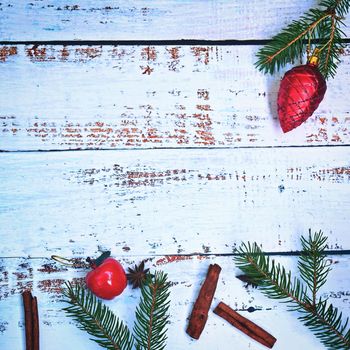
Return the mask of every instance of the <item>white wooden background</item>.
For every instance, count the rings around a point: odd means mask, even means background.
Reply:
[[[258,350],[264,348],[240,333],[211,312],[204,332],[199,341],[193,341],[185,333],[188,317],[209,264],[215,262],[223,267],[213,305],[223,301],[264,327],[278,339],[274,350],[321,349],[321,345],[285,306],[264,297],[258,290],[247,288],[235,277],[239,272],[234,265],[231,254],[242,241],[257,241],[269,252],[290,252],[300,249],[299,235],[321,228],[329,238],[329,248],[339,252],[350,249],[348,223],[350,204],[350,110],[347,96],[349,83],[350,47],[346,48],[336,78],[329,81],[327,94],[316,113],[305,124],[285,135],[281,132],[275,110],[276,93],[282,72],[272,77],[264,76],[254,68],[255,54],[260,45],[226,45],[224,40],[266,40],[309,8],[317,5],[317,1],[184,1],[20,0],[0,2],[0,151],[0,313],[0,349],[24,349],[24,328],[20,291],[30,286],[39,301],[42,350],[69,349],[90,350],[99,348],[63,314],[59,289],[65,280],[84,278],[85,269],[74,270],[52,263],[51,254],[77,258],[97,255],[99,251],[110,249],[126,268],[145,258],[152,268],[166,270],[172,283],[168,349],[229,349],[234,342],[238,348]],[[333,270],[322,291],[346,316],[350,315],[349,255],[329,255]],[[107,304],[131,326],[139,294],[129,287],[122,295]],[[153,45],[148,40],[178,40],[183,39],[215,40],[204,44],[184,43]],[[296,272],[296,257],[276,256],[278,260]]]

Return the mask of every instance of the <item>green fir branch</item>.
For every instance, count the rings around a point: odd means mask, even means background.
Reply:
[[[284,302],[292,303],[299,308],[304,308],[308,306],[303,302],[306,298],[306,289],[298,278],[291,279],[291,273],[286,271],[284,267],[272,260],[267,256],[265,256],[259,246],[255,243],[252,244],[248,242],[248,244],[243,243],[239,249],[240,254],[235,257],[235,264],[242,270],[244,274],[248,276],[250,281],[259,287],[264,294],[269,297],[275,299],[285,299]]]
[[[317,293],[321,287],[325,284],[330,269],[327,265],[325,258],[325,251],[327,244],[327,236],[326,238],[321,231],[312,235],[310,232],[308,238],[301,237],[301,242],[303,250],[298,262],[298,267],[301,275],[301,279],[296,278],[292,279],[291,272],[287,272],[284,267],[272,260],[263,253],[256,243],[242,244],[239,250],[239,253],[234,259],[237,265],[247,276],[251,280],[261,289],[264,294],[273,299],[283,299],[288,302],[293,306],[292,310],[298,310],[301,314],[299,318],[316,336],[325,345],[327,349],[350,349],[350,329],[348,326],[349,318],[343,320],[342,313],[330,304],[325,299],[317,297]]]
[[[328,274],[331,270],[326,260],[326,255],[321,252],[325,251],[327,244],[327,237],[323,236],[322,231],[316,232],[313,236],[310,229],[308,238],[301,237],[302,251],[298,261],[298,268],[302,279],[307,286],[311,294],[312,305],[316,305],[317,291],[326,283]]]
[[[340,28],[343,24],[340,17],[338,17],[334,9],[332,9],[327,13],[331,13],[327,18],[317,29],[316,35],[317,33],[316,39],[319,39],[321,51],[319,57],[319,62],[318,67],[320,71],[326,78],[335,76],[338,65],[340,61],[340,54],[344,47],[344,45],[342,42],[342,37],[344,34]]]
[[[297,21],[293,21],[287,28],[283,29],[280,33],[273,37],[269,43],[259,50],[257,54],[258,60],[256,63],[256,67],[263,72],[272,74],[289,63],[292,63],[302,55],[304,47],[304,40],[309,38],[311,39],[315,39],[318,32],[316,28],[331,15],[317,9],[312,9]]]
[[[335,76],[337,67],[340,61],[340,54],[344,46],[342,42],[342,37],[344,34],[340,27],[344,25],[342,20],[347,13],[350,7],[350,0],[324,0],[320,2],[319,8],[313,8],[306,12],[299,20],[295,20],[278,34],[272,38],[270,42],[258,51],[256,66],[260,71],[271,74],[288,64],[293,62],[297,59],[302,56],[305,50],[306,43],[311,43],[318,42],[320,46],[321,52],[319,58],[319,71],[327,78]],[[311,48],[307,47],[307,51]]]
[[[136,342],[136,348],[139,350],[160,350],[165,349],[167,337],[166,335],[169,316],[168,312],[169,306],[169,283],[167,280],[167,275],[162,272],[156,272],[154,276],[148,276],[145,284],[141,288],[141,300],[139,306],[136,310],[136,322],[134,326],[134,331]]]
[[[310,311],[303,312],[303,316],[298,317],[320,340],[328,350],[345,349],[350,349],[350,331],[348,327],[349,318],[343,321],[342,313],[331,304],[328,304],[327,301],[320,298],[314,308]]]
[[[348,13],[350,6],[350,0],[324,0],[320,2],[320,6],[325,8],[328,9],[333,9],[338,15],[339,16],[344,17]]]
[[[131,350],[133,346],[133,338],[127,326],[123,322],[119,320],[111,310],[99,300],[89,291],[79,285],[72,286],[72,283],[66,283],[66,288],[63,292],[66,298],[65,302],[71,305],[63,309],[66,313],[76,321],[78,327],[93,336],[92,340],[99,344],[102,347],[111,350]]]
[[[162,272],[156,272],[155,275],[148,275],[146,281],[141,288],[141,296],[139,304],[136,310],[136,320],[134,326],[134,336],[130,331],[126,325],[116,317],[114,313],[88,290],[80,285],[73,286],[71,283],[66,283],[66,288],[62,291],[66,298],[64,301],[70,305],[63,309],[66,313],[76,321],[78,328],[84,330],[94,337],[91,339],[102,347],[112,350],[130,350],[135,347],[138,350],[161,350],[165,348],[167,337],[167,328],[169,316],[168,312],[169,306],[170,285],[167,279],[167,275]]]

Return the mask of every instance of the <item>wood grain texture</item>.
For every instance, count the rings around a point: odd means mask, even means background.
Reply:
[[[348,230],[350,167],[349,163],[350,149],[346,147],[327,147],[323,148],[300,148],[217,150],[204,149],[61,152],[29,153],[0,153],[0,221],[4,223],[0,237],[7,243],[0,248],[0,256],[41,256],[45,251],[49,254],[59,251],[65,256],[84,256],[101,249],[116,249],[117,253],[126,255],[190,253],[230,253],[243,239],[262,243],[265,250],[282,251],[299,249],[299,235],[307,233],[309,228],[316,230],[322,229],[330,238],[330,249],[350,249]]]
[[[1,20],[0,25],[0,40],[122,40],[179,39],[268,39],[274,35],[293,20],[298,18],[311,7],[317,6],[318,2],[313,0],[290,2],[279,0],[271,2],[248,1],[242,6],[242,1],[197,1],[155,0],[151,1],[141,0],[129,1],[79,0],[31,1],[27,0],[15,1],[3,1],[0,5]],[[345,32],[349,34],[349,29],[345,28]]]
[[[4,83],[0,88],[1,103],[0,118],[1,133],[0,150],[105,149],[140,148],[218,147],[237,147],[350,144],[350,127],[349,106],[345,98],[349,81],[349,46],[345,50],[336,79],[329,81],[326,97],[314,115],[302,126],[286,135],[281,131],[276,113],[276,100],[280,76],[266,77],[254,68],[254,54],[258,48],[253,46],[214,46],[210,47],[192,46],[168,47],[116,46],[28,46],[2,46],[0,72]]]
[[[63,314],[60,290],[66,280],[82,281],[87,271],[82,268],[74,270],[54,263],[48,258],[53,254],[80,260],[109,248],[126,268],[146,258],[152,268],[166,271],[172,283],[168,349],[203,349],[223,350],[234,344],[239,349],[260,350],[262,346],[237,332],[211,312],[201,340],[194,342],[185,334],[187,320],[209,264],[218,263],[222,270],[212,309],[222,300],[278,338],[274,350],[300,349],[319,350],[322,346],[284,305],[267,299],[257,290],[246,286],[234,276],[238,274],[230,255],[242,241],[257,241],[265,250],[275,252],[300,250],[300,234],[322,229],[329,238],[329,250],[350,249],[348,230],[350,207],[350,121],[348,100],[350,45],[345,48],[336,78],[329,81],[326,97],[313,117],[293,132],[283,136],[276,116],[275,101],[281,74],[270,77],[261,74],[253,67],[258,46],[122,46],[104,45],[103,41],[134,40],[175,40],[186,39],[225,40],[268,39],[308,9],[317,5],[317,0],[258,2],[225,1],[176,1],[32,0],[0,2],[0,76],[0,152],[0,168],[0,349],[25,349],[23,313],[20,292],[29,287],[38,297],[42,350],[92,350],[98,347]],[[344,316],[350,316],[349,256],[328,256],[333,270],[321,293],[343,312]],[[107,304],[132,327],[139,293],[128,287],[122,296]],[[296,257],[277,257],[285,266],[296,272]],[[50,40],[77,41],[74,45],[50,45]],[[22,45],[14,42],[41,41],[47,45]],[[94,41],[91,45],[79,45],[79,40]],[[350,29],[345,27],[345,36],[350,37]]]
[[[171,296],[168,349],[227,349],[226,344],[234,344],[239,349],[261,350],[262,346],[237,331],[216,315],[212,311],[220,301],[224,301],[247,318],[262,326],[278,339],[273,349],[278,350],[289,349],[293,338],[293,346],[301,349],[318,350],[323,348],[316,339],[299,321],[296,313],[288,312],[287,305],[265,298],[258,289],[248,288],[234,276],[240,272],[235,268],[231,257],[202,257],[194,256],[190,259],[175,260],[166,264],[161,264],[162,257],[151,257],[139,256],[121,258],[121,262],[125,268],[145,258],[150,259],[147,263],[149,267],[167,272],[172,283]],[[45,258],[26,259],[25,258],[0,259],[0,341],[2,349],[24,349],[24,330],[20,292],[26,287],[30,287],[38,298],[42,349],[59,350],[64,349],[89,350],[98,349],[97,345],[89,340],[89,336],[85,332],[79,331],[73,321],[67,318],[61,309],[64,305],[59,291],[65,280],[82,281],[86,273],[84,269],[73,270],[56,264]],[[222,270],[206,327],[199,341],[193,341],[185,332],[188,317],[210,263],[218,263]],[[349,289],[349,274],[350,262],[349,257],[329,256],[329,262],[332,268],[327,284],[322,288],[321,294],[342,311],[345,318],[350,315]],[[139,292],[128,287],[120,297],[105,303],[132,328],[134,320],[134,312],[139,299]],[[296,258],[276,257],[277,261],[297,274]],[[219,340],[224,339],[225,345]]]

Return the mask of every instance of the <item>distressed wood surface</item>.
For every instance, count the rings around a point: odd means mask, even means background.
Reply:
[[[264,347],[245,336],[216,315],[212,311],[219,302],[223,301],[273,334],[278,339],[273,349],[278,350],[290,349],[290,343],[293,338],[293,349],[321,350],[322,346],[308,330],[297,319],[297,313],[287,312],[287,305],[265,298],[259,290],[247,287],[235,277],[239,272],[234,266],[232,257],[209,257],[195,256],[174,260],[170,260],[166,257],[149,257],[148,265],[153,269],[160,269],[167,272],[172,283],[171,298],[168,349],[228,349],[224,344],[235,344],[237,349],[245,349],[260,350]],[[67,279],[78,281],[84,278],[86,269],[73,270],[54,263],[48,258],[25,259],[15,258],[13,259],[0,259],[0,303],[2,312],[0,314],[0,343],[3,349],[24,349],[24,332],[22,304],[20,294],[23,289],[30,287],[38,298],[41,333],[41,349],[50,350],[72,349],[74,343],[74,350],[96,350],[100,348],[83,332],[78,330],[74,322],[67,318],[61,309],[64,305],[59,290]],[[200,340],[194,342],[185,332],[189,315],[210,263],[216,263],[223,267],[206,326]],[[342,311],[345,317],[350,315],[349,282],[348,272],[350,267],[349,257],[339,256],[328,256],[329,262],[332,268],[327,284],[321,289],[321,294]],[[139,292],[128,287],[122,295],[112,301],[105,303],[132,328],[134,320],[134,312],[139,300]],[[296,257],[276,257],[274,258],[297,275]],[[144,256],[126,257],[120,260],[125,268],[140,261]]]
[[[350,167],[349,163],[350,147],[306,148],[249,149],[229,150],[217,149],[93,151],[78,152],[0,153],[0,221],[6,224],[2,228],[2,237],[10,237],[7,244],[1,246],[0,256],[41,256],[44,251],[50,254],[59,250],[63,256],[91,254],[91,250],[116,248],[119,255],[195,253],[231,253],[240,241],[254,240],[263,244],[266,250],[277,251],[288,251],[298,249],[299,235],[307,233],[309,228],[316,230],[322,229],[330,238],[330,249],[350,249],[350,241],[348,233]]]
[[[258,241],[266,251],[287,252],[300,250],[299,235],[321,228],[329,238],[329,249],[340,251],[350,249],[350,238],[348,234],[350,167],[349,105],[346,98],[349,81],[349,45],[344,51],[336,79],[329,80],[326,96],[314,116],[296,130],[285,135],[280,130],[275,108],[277,90],[281,74],[267,77],[254,70],[255,54],[260,46],[138,45],[112,45],[114,41],[203,39],[208,40],[227,40],[268,39],[308,9],[317,5],[318,1],[289,2],[282,0],[272,2],[208,1],[160,1],[22,0],[0,2],[0,152],[0,169],[0,349],[25,349],[23,315],[20,292],[29,287],[39,299],[41,347],[46,350],[91,350],[99,348],[63,314],[59,290],[66,279],[81,281],[86,273],[85,269],[73,270],[51,262],[51,254],[84,259],[108,248],[127,267],[146,258],[153,269],[161,269],[168,273],[172,286],[168,349],[225,349],[234,344],[240,349],[258,350],[264,348],[243,335],[212,313],[200,341],[193,341],[185,333],[189,314],[210,263],[219,263],[223,268],[212,309],[222,300],[272,333],[278,339],[275,350],[318,350],[323,347],[284,305],[267,299],[257,290],[246,287],[234,276],[238,274],[230,255],[242,241]],[[321,293],[350,317],[349,256],[328,256],[333,270]],[[132,327],[139,293],[128,288],[120,298],[106,303]],[[278,261],[297,272],[296,257],[277,257]]]
[[[156,46],[32,46],[19,45],[15,46],[3,46],[0,50],[1,54],[0,71],[3,83],[0,89],[1,102],[0,119],[1,133],[0,150],[102,149],[143,148],[290,146],[299,145],[337,145],[350,143],[350,117],[346,95],[349,82],[349,45],[344,52],[337,78],[329,81],[326,96],[315,114],[302,126],[287,134],[281,132],[276,113],[276,100],[280,76],[266,77],[254,68],[254,55],[258,47],[252,46]]]
[[[312,0],[288,2],[283,0],[279,0],[271,2],[249,1],[245,2],[239,1],[178,1],[174,0],[132,1],[79,0],[33,1],[25,0],[15,1],[0,2],[0,40],[112,40],[195,39],[268,39],[274,35],[293,20],[298,18],[311,7],[317,6],[318,1]],[[349,29],[345,27],[345,32],[349,34]]]

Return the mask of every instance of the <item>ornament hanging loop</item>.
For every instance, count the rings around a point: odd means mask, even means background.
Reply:
[[[52,259],[57,262],[64,265],[76,268],[86,268],[90,267],[90,265],[83,262],[78,259],[69,259],[56,255],[52,255],[51,258]]]
[[[74,266],[74,263],[72,259],[68,259],[57,255],[53,255],[52,254],[51,259],[55,260],[55,261],[67,266]]]

